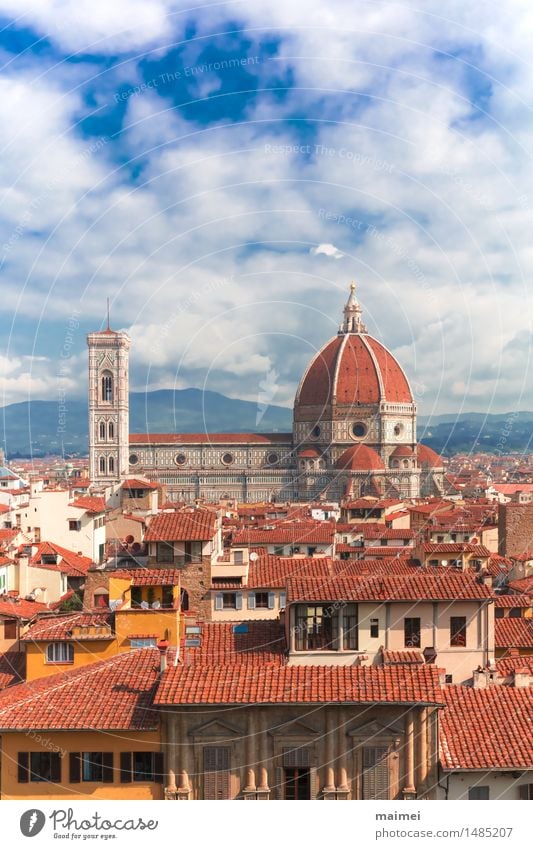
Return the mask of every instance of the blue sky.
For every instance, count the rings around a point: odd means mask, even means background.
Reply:
[[[0,0],[0,262],[2,337],[0,357],[2,404],[32,398],[79,397],[86,392],[85,333],[102,325],[109,296],[113,326],[127,329],[132,338],[132,389],[203,387],[255,401],[267,385],[273,403],[291,406],[296,386],[309,358],[336,330],[350,280],[356,279],[368,329],[394,352],[410,376],[421,413],[533,409],[531,370],[531,241],[533,206],[530,42],[533,34],[533,12],[522,2],[423,3],[349,0],[262,0],[209,4],[130,0]]]

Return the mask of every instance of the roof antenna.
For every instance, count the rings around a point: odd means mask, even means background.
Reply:
[[[109,332],[110,328],[110,310],[109,297],[107,297],[107,329]]]

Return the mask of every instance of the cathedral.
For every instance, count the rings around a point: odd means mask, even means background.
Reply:
[[[129,337],[125,332],[108,329],[87,334],[89,353],[89,433],[90,477],[95,487],[113,486],[128,478],[142,478],[165,485],[169,500],[186,502],[234,499],[239,502],[332,501],[363,496],[414,498],[442,494],[444,473],[442,460],[433,450],[416,442],[416,404],[406,375],[392,354],[367,332],[352,283],[338,333],[312,358],[301,380],[295,396],[292,433],[203,433],[129,434]]]

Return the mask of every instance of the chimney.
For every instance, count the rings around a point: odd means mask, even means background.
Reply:
[[[520,688],[529,687],[532,682],[532,677],[530,674],[528,669],[526,667],[522,668],[519,668],[514,671],[513,680],[513,686],[516,688]]]
[[[167,640],[161,640],[157,643],[157,647],[160,653],[160,672],[161,674],[166,670],[167,666],[167,657],[169,644]]]

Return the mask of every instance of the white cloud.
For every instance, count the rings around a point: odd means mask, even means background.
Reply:
[[[344,255],[340,250],[333,245],[329,243],[322,243],[315,247],[311,248],[310,253],[315,256],[322,254],[331,257],[335,259],[341,259]]]

